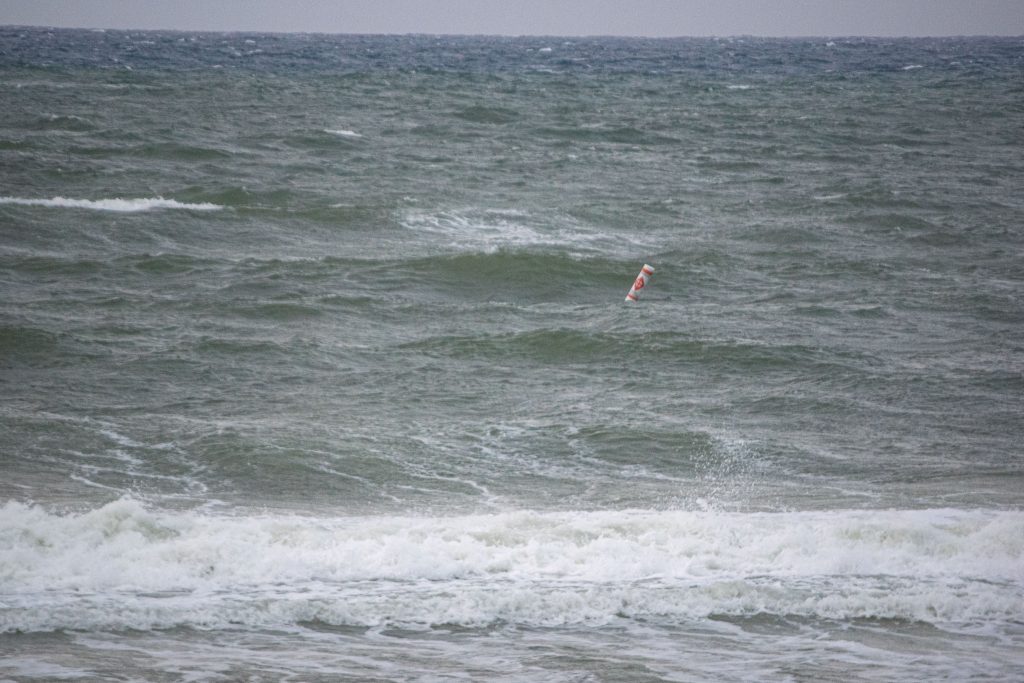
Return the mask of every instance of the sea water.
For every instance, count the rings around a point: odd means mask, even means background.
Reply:
[[[3,27],[0,46],[0,680],[249,681],[737,681],[1018,680],[1024,673],[1024,46],[1020,39],[593,39],[108,32]],[[622,301],[642,263],[657,270],[635,305]]]

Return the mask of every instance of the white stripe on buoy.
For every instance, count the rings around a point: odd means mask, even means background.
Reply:
[[[654,271],[653,267],[645,263],[640,272],[626,296],[625,301],[630,302],[636,302],[638,299],[638,294],[647,284]]]

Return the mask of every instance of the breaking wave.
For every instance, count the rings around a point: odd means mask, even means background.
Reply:
[[[885,618],[948,624],[1018,621],[1024,616],[1024,513],[1013,511],[916,510],[755,513],[620,511],[544,513],[525,511],[457,517],[383,517],[217,516],[196,512],[157,512],[127,498],[82,514],[60,514],[14,502],[0,508],[0,632],[72,629],[147,629],[179,626],[214,627],[241,624],[268,626],[314,620],[338,625],[428,627],[443,624],[474,626],[503,623],[537,626],[608,623],[622,619],[676,623],[713,616],[792,615],[826,618]]]
[[[0,204],[5,204],[54,208],[69,208],[119,212],[138,212],[159,209],[181,209],[197,211],[214,211],[222,209],[220,205],[209,203],[186,203],[160,197],[131,199],[115,198],[94,200],[57,197],[50,199],[42,199],[11,197],[0,197]]]

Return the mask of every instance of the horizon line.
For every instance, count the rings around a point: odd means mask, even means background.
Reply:
[[[188,28],[151,28],[139,27],[125,28],[94,26],[60,26],[36,24],[0,24],[0,29],[31,29],[64,31],[121,32],[141,31],[175,33],[287,35],[358,36],[379,37],[389,36],[400,37],[507,38],[592,39],[610,38],[616,39],[678,40],[683,39],[736,39],[740,38],[773,39],[927,39],[985,38],[1024,39],[1024,34],[871,34],[719,34],[665,35],[622,34],[492,33],[389,32],[349,32],[242,29]]]

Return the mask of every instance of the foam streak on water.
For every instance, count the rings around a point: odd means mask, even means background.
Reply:
[[[58,197],[50,199],[33,199],[13,197],[0,197],[0,204],[4,204],[58,208],[75,208],[101,211],[130,212],[147,211],[153,209],[188,209],[196,211],[205,211],[218,210],[223,207],[210,203],[189,204],[162,198],[128,199],[117,198],[93,200]]]

